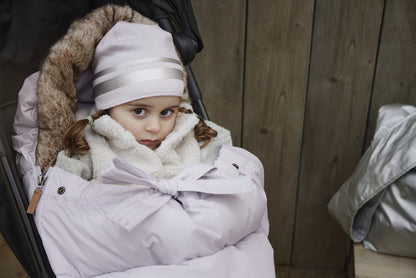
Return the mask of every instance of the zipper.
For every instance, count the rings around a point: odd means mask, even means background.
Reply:
[[[35,211],[40,199],[42,193],[43,187],[47,179],[46,175],[45,174],[47,173],[41,173],[38,177],[38,185],[36,188],[33,193],[27,209],[26,213],[30,214],[34,214]]]

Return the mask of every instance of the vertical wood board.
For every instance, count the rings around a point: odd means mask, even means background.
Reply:
[[[366,136],[366,146],[369,145],[374,134],[378,110],[382,105],[397,103],[416,105],[416,6],[416,1],[412,0],[406,0],[396,1],[388,0],[386,4],[377,65],[369,120],[369,124]]]
[[[307,81],[307,75],[312,25],[313,0],[281,1],[249,1],[248,12],[244,112],[243,139],[243,147],[251,151],[261,159],[265,168],[265,187],[268,198],[268,208],[271,227],[270,239],[275,251],[277,264],[290,264],[296,195],[298,176]]]
[[[327,204],[334,193],[352,172],[361,155],[361,151],[364,141],[367,113],[369,102],[379,33],[383,9],[383,0],[359,1],[326,0],[316,2],[315,22],[306,114],[297,209],[293,261],[294,266],[340,270],[344,268],[348,245],[346,236],[327,212]]]
[[[204,49],[196,56],[195,61],[191,64],[202,92],[204,102],[211,120],[223,126],[231,131],[234,145],[241,146],[241,129],[243,98],[243,81],[244,61],[246,0],[219,1],[215,2],[199,0],[192,2],[199,29],[204,43]]]

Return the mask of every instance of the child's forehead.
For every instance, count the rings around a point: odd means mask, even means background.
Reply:
[[[160,106],[169,106],[167,107],[174,106],[178,106],[180,102],[181,98],[177,96],[157,96],[153,97],[143,98],[128,102],[126,105],[133,106],[147,106],[151,107]]]

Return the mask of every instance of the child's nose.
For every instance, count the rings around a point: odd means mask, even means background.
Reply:
[[[153,118],[150,118],[146,126],[146,131],[150,132],[155,133],[159,131],[160,131],[161,126],[160,121],[160,119],[156,117],[151,117]]]

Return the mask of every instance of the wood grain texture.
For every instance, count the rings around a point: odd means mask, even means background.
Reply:
[[[242,116],[243,92],[244,53],[246,14],[246,0],[241,0],[219,1],[214,2],[201,0],[192,1],[192,3],[199,28],[204,44],[204,49],[196,57],[192,64],[192,66],[202,92],[204,102],[211,120],[225,127],[231,131],[234,145],[241,146],[241,126]]]
[[[390,277],[398,278],[414,278],[416,275],[416,258],[411,258],[396,256],[389,255],[378,253],[364,249],[363,244],[354,244],[355,278],[392,278]]]
[[[378,110],[382,105],[397,103],[416,105],[416,69],[415,65],[416,59],[416,2],[412,0],[406,0],[396,1],[388,0],[386,3],[385,12],[379,50],[378,60],[375,78],[367,135],[366,146],[369,145],[374,134],[375,127]]]
[[[276,262],[280,264],[290,264],[295,209],[303,124],[309,55],[312,27],[313,1],[309,0],[301,1],[262,1],[249,1],[248,11],[246,64],[243,135],[243,147],[251,151],[261,159],[265,168],[265,186],[268,197],[268,207],[271,226],[270,240],[275,249]]]
[[[301,168],[297,206],[295,237],[292,264],[296,266],[340,270],[345,267],[348,244],[347,237],[327,213],[327,204],[334,193],[352,172],[361,155],[365,132],[367,111],[371,94],[372,79],[377,51],[376,52],[383,8],[383,0],[358,1],[326,0],[316,2],[314,33],[312,48],[310,74],[302,150]]]

